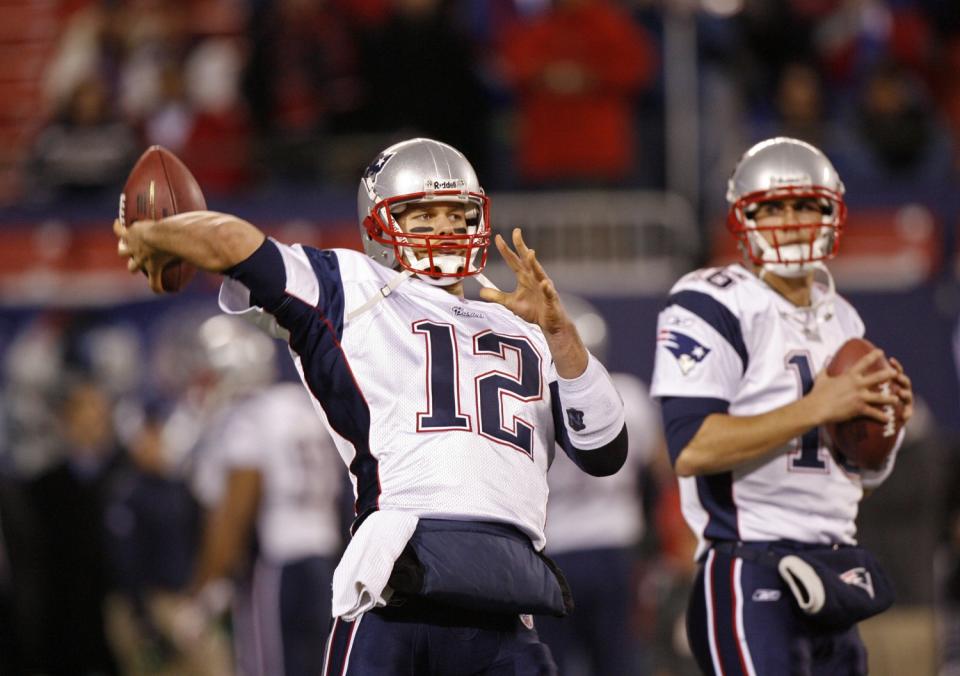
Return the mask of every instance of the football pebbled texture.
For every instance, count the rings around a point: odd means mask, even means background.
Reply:
[[[140,157],[130,172],[120,197],[119,216],[121,223],[126,227],[133,227],[138,220],[156,220],[179,213],[206,209],[206,203],[199,185],[185,164],[172,153],[159,145],[155,145],[148,148]],[[180,291],[194,276],[196,269],[192,264],[176,259],[164,266],[161,275],[161,286],[166,293]]]
[[[883,423],[870,418],[859,416],[846,421],[827,424],[826,428],[836,450],[857,466],[871,470],[880,469],[893,449],[903,423],[903,404],[899,402],[895,405],[887,405],[882,408],[887,417],[887,422]],[[853,338],[845,342],[834,355],[827,367],[827,375],[836,376],[846,372],[863,356],[876,348],[867,339]],[[886,390],[895,395],[900,391],[895,380],[889,380],[874,387],[876,391]],[[883,361],[879,359],[865,371],[869,373],[883,369]]]

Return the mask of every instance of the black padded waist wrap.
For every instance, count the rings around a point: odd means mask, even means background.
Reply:
[[[388,584],[395,591],[390,605],[401,605],[412,597],[445,606],[486,613],[518,614],[522,613],[564,616],[573,610],[572,596],[561,571],[548,557],[535,551],[529,538],[515,528],[505,524],[427,519],[421,519],[414,534],[396,563]]]

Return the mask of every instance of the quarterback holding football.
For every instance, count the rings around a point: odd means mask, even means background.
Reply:
[[[777,137],[756,144],[743,155],[728,182],[728,227],[740,243],[745,263],[694,271],[677,281],[659,318],[652,394],[660,401],[670,455],[680,482],[684,517],[699,539],[699,568],[687,613],[687,636],[704,673],[766,675],[824,673],[867,674],[866,654],[855,623],[887,608],[894,601],[889,582],[876,560],[856,543],[856,516],[864,491],[875,488],[890,475],[913,400],[911,383],[899,362],[873,348],[832,375],[826,367],[845,342],[864,336],[865,327],[855,309],[837,293],[825,261],[836,255],[846,215],[843,184],[830,161],[819,149],[796,139]],[[825,429],[854,420],[871,420],[897,432],[882,463],[863,467],[837,449]]]

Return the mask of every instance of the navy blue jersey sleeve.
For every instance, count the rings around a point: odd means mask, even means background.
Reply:
[[[729,402],[720,399],[708,398],[680,397],[666,397],[661,400],[661,408],[668,450],[672,465],[675,464],[679,455],[697,433],[706,417],[715,413],[726,413],[729,408]]]
[[[298,345],[304,345],[306,338],[322,324],[322,329],[333,331],[337,339],[342,335],[344,304],[343,286],[336,252],[301,247],[306,259],[294,258],[290,247],[282,247],[289,253],[285,256],[276,242],[268,238],[250,257],[225,271],[226,275],[242,283],[250,292],[250,304],[259,306],[275,317],[279,325],[291,333],[291,345],[299,354]],[[310,278],[309,294],[303,293],[287,278],[294,273]]]

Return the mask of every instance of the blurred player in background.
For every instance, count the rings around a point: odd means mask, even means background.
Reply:
[[[685,518],[699,538],[700,569],[689,604],[687,626],[691,645],[703,672],[756,674],[867,673],[866,653],[855,627],[825,631],[803,620],[776,566],[797,561],[784,555],[815,557],[840,546],[855,545],[857,507],[865,491],[877,487],[893,470],[895,451],[881,470],[855,468],[832,452],[820,429],[823,424],[864,415],[885,423],[883,407],[897,403],[896,396],[869,388],[892,378],[898,382],[906,421],[912,413],[911,383],[897,360],[870,375],[865,372],[883,353],[874,350],[841,376],[828,377],[823,369],[834,352],[849,338],[862,336],[865,327],[854,309],[834,291],[832,277],[823,262],[835,255],[844,218],[843,184],[828,159],[816,147],[790,138],[774,138],[753,146],[741,158],[728,184],[729,226],[740,241],[747,263],[691,272],[675,285],[659,320],[652,394],[660,400],[669,452],[680,480]]]
[[[328,644],[325,674],[487,673],[556,674],[548,649],[538,639],[529,613],[562,615],[570,609],[569,591],[543,554],[548,465],[559,445],[588,474],[614,474],[626,460],[627,438],[622,404],[604,368],[584,347],[551,282],[516,229],[512,249],[498,235],[496,245],[518,280],[514,292],[482,288],[483,303],[464,298],[463,280],[480,276],[490,239],[488,201],[467,158],[450,146],[428,139],[412,139],[383,150],[365,170],[358,191],[359,226],[366,255],[350,250],[323,250],[280,244],[239,218],[211,212],[188,213],[126,229],[116,221],[120,252],[131,271],[146,269],[152,289],[159,289],[159,272],[172,255],[229,278],[221,289],[221,306],[234,312],[253,313],[288,339],[298,369],[350,472],[357,501],[353,536],[334,576],[333,626]]]
[[[639,673],[641,666],[641,647],[635,612],[639,581],[640,545],[644,530],[642,475],[658,454],[666,455],[658,414],[646,386],[639,378],[627,373],[612,373],[611,378],[623,401],[629,437],[629,450],[626,464],[616,475],[599,479],[587,476],[565,457],[559,454],[548,472],[549,494],[546,533],[549,553],[563,570],[577,603],[576,611],[568,618],[544,618],[537,624],[541,637],[550,647],[561,674],[573,676],[579,663],[591,675]],[[564,294],[564,305],[591,354],[603,361],[607,356],[608,333],[606,321],[596,308],[580,297]]]
[[[232,316],[215,316],[200,325],[196,346],[201,357],[192,389],[184,400],[184,406],[202,412],[202,432],[192,453],[194,489],[208,513],[191,591],[198,604],[193,610],[217,609],[224,579],[233,581],[233,636],[237,673],[243,676],[314,676],[322,670],[323,646],[330,625],[332,573],[342,547],[339,466],[336,450],[299,383],[277,383],[274,342],[254,326]],[[184,627],[190,629],[190,615],[183,615]]]
[[[132,676],[225,676],[230,673],[229,647],[224,632],[212,621],[187,637],[177,631],[177,618],[192,602],[185,590],[193,570],[199,536],[200,510],[188,483],[179,473],[164,438],[160,412],[151,406],[129,444],[129,461],[112,486],[106,513],[107,547],[113,575],[113,591],[107,599],[106,616],[108,635],[125,675]]]

